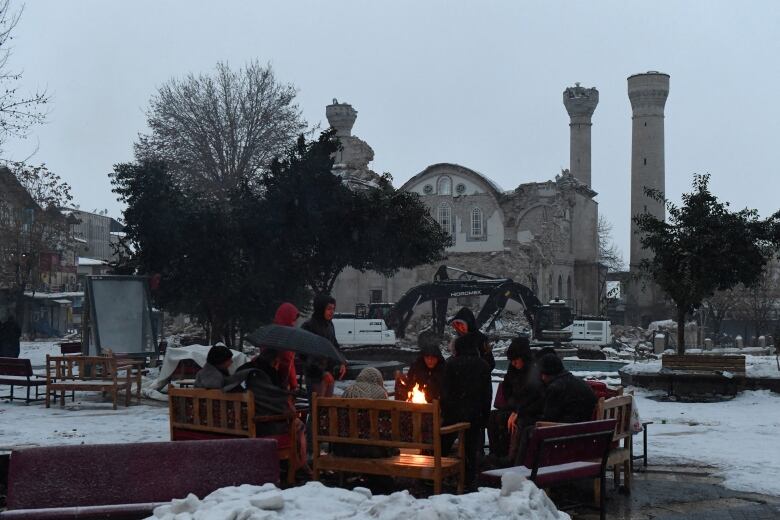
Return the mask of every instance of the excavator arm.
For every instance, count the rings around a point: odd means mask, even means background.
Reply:
[[[476,318],[477,327],[481,328],[487,323],[490,328],[498,318],[510,299],[522,304],[523,312],[531,327],[535,339],[542,340],[567,340],[566,332],[561,329],[571,324],[570,309],[563,304],[551,305],[543,305],[531,289],[510,279],[500,279],[445,266],[440,266],[434,278],[434,282],[419,285],[408,290],[389,311],[387,321],[390,328],[394,329],[397,337],[402,338],[416,307],[422,303],[431,301],[433,318],[433,329],[438,335],[444,331],[448,302],[452,298],[472,296],[489,296]],[[448,278],[447,269],[481,277],[483,279],[453,280]]]

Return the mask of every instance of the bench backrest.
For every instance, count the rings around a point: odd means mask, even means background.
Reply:
[[[82,342],[64,342],[60,344],[60,352],[62,355],[71,354],[82,354]]]
[[[609,419],[536,428],[531,436],[525,458],[524,465],[532,470],[532,478],[536,477],[536,470],[543,467],[582,461],[599,460],[607,453],[611,445],[616,423],[615,419]]]
[[[312,431],[316,442],[341,442],[360,445],[433,450],[435,456],[441,456],[440,429],[440,414],[438,401],[422,404],[391,400],[338,398],[324,398],[314,395],[312,401]]]
[[[168,391],[171,440],[179,440],[183,438],[192,438],[188,432],[196,431],[219,435],[242,437],[255,437],[256,433],[254,396],[251,391],[243,392],[226,393],[218,389],[186,388],[176,388],[171,386]]]
[[[745,355],[719,355],[701,354],[665,355],[661,356],[662,362],[662,368],[670,370],[711,372],[726,371],[744,375],[746,371]]]
[[[221,440],[116,444],[95,444],[27,448],[11,451],[9,470],[7,504],[9,510],[19,509],[163,502],[186,497],[191,491],[201,499],[220,487],[248,484],[278,483],[279,465],[275,442],[267,439],[228,439]]]
[[[0,357],[0,375],[28,377],[33,375],[31,363],[29,359],[21,358]]]
[[[605,399],[601,399],[598,405],[599,413],[597,419],[614,419],[616,422],[613,441],[617,441],[628,438],[632,435],[631,426],[633,403],[633,397],[629,395]]]
[[[56,379],[57,381],[82,380],[105,380],[116,379],[117,373],[125,368],[118,365],[116,359],[112,356],[79,356],[75,355],[59,356],[54,356],[46,355],[47,373],[47,379]]]

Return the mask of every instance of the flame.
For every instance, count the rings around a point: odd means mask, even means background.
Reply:
[[[415,403],[425,403],[427,402],[425,394],[419,386],[419,383],[417,383],[408,394],[407,402]]]

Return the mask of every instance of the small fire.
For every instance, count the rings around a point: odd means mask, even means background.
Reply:
[[[407,402],[418,403],[426,403],[427,401],[424,392],[420,388],[418,382],[408,394]]]

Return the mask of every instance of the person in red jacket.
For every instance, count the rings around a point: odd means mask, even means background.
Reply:
[[[298,383],[295,365],[295,352],[291,351],[281,351],[281,358],[278,370],[281,382],[283,387],[293,392],[298,391]],[[294,327],[296,322],[300,315],[298,310],[292,303],[284,302],[277,308],[274,318],[273,323],[277,325]]]

